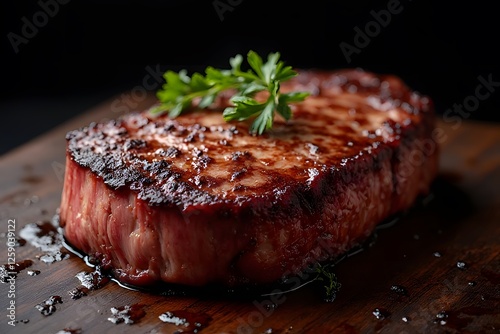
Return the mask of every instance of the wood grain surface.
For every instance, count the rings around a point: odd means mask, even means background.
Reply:
[[[435,141],[422,144],[431,150],[436,143],[441,151],[440,174],[433,186],[433,194],[401,216],[393,226],[378,230],[369,247],[339,263],[334,270],[342,286],[334,302],[324,302],[319,284],[308,284],[292,292],[278,293],[272,296],[246,296],[218,294],[167,296],[125,289],[112,281],[74,300],[69,292],[83,286],[76,274],[95,270],[73,253],[63,260],[46,263],[47,250],[28,239],[19,239],[14,249],[16,263],[31,259],[31,266],[19,271],[15,280],[0,283],[0,333],[57,333],[63,330],[73,333],[170,333],[181,332],[222,333],[500,333],[500,125],[455,120],[453,124],[439,121]],[[9,223],[15,222],[13,233],[19,238],[28,228],[51,221],[59,204],[64,170],[65,132],[96,121],[119,117],[112,109],[113,99],[98,106],[84,115],[65,124],[0,158],[0,265],[9,264]],[[111,322],[113,309],[134,304],[133,324]],[[158,318],[167,312],[190,321],[190,325],[165,323]],[[53,299],[54,305],[48,305],[52,296],[61,296],[61,304]],[[15,326],[9,325],[9,315],[15,315]],[[151,100],[141,101],[143,107],[151,104]],[[51,314],[43,315],[42,307]],[[63,255],[69,252],[62,247]],[[193,326],[197,321],[201,327]]]

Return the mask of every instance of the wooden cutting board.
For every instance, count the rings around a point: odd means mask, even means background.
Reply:
[[[392,226],[378,230],[369,247],[339,263],[334,271],[342,285],[333,303],[322,300],[321,285],[313,282],[294,291],[266,296],[243,296],[236,294],[214,294],[171,296],[125,289],[112,281],[81,296],[74,295],[76,291],[82,291],[82,281],[76,277],[80,273],[92,273],[94,268],[88,266],[81,258],[62,249],[67,258],[49,263],[54,252],[35,243],[44,241],[39,236],[52,236],[45,230],[32,230],[52,220],[59,205],[64,170],[65,132],[96,121],[120,116],[113,110],[117,100],[113,99],[0,158],[0,265],[15,259],[20,265],[16,280],[0,284],[0,333],[56,333],[64,329],[72,333],[172,333],[176,332],[229,333],[500,333],[500,125],[482,124],[464,120],[461,124],[440,122],[441,172],[433,187],[433,194],[403,216]],[[133,306],[128,318],[136,321],[132,324],[114,323],[107,318],[118,318],[116,312],[126,306]],[[9,255],[9,224],[16,237],[24,236]],[[160,320],[162,314],[167,320],[180,321],[174,325]],[[141,104],[144,108],[153,102],[146,98]],[[9,315],[16,320],[15,327],[9,324]],[[124,106],[137,101],[119,100]],[[190,323],[189,328],[181,321],[183,317]],[[51,240],[58,250],[60,245]],[[22,269],[22,264],[31,266]]]

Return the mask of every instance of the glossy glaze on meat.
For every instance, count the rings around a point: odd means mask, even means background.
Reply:
[[[260,137],[248,134],[249,122],[225,123],[221,112],[228,102],[223,96],[212,109],[190,111],[172,120],[166,116],[152,117],[147,111],[132,113],[115,120],[99,123],[68,133],[67,164],[60,213],[67,240],[83,252],[97,256],[125,283],[143,286],[164,282],[200,286],[213,283],[231,285],[269,283],[298,272],[312,262],[336,257],[366,239],[379,222],[412,206],[417,196],[426,193],[437,172],[438,149],[427,151],[424,144],[430,140],[434,124],[434,110],[430,99],[411,90],[397,77],[377,75],[360,70],[324,71],[309,70],[283,85],[281,90],[306,90],[312,93],[304,102],[293,105],[294,117],[288,123],[276,116],[273,128]]]

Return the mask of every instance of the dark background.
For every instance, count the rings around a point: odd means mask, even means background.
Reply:
[[[386,9],[390,1],[263,1],[259,0],[159,1],[85,1],[42,0],[38,1],[1,1],[0,6],[2,32],[0,109],[2,113],[0,154],[13,148],[115,95],[140,85],[148,74],[147,68],[200,71],[209,65],[226,69],[229,57],[252,49],[264,55],[272,51],[280,51],[282,60],[297,68],[318,68],[333,69],[358,66],[375,72],[396,74],[416,90],[428,95],[434,100],[438,113],[442,114],[455,103],[462,103],[467,96],[474,95],[480,75],[487,78],[490,74],[495,82],[500,82],[498,40],[498,14],[492,2],[469,2],[417,0],[401,0],[402,12],[391,16],[391,22],[357,54],[352,54],[352,63],[347,61],[339,46],[342,41],[354,45],[355,27],[364,30],[366,24],[374,19],[370,12]],[[472,112],[469,119],[499,122],[499,93],[495,92]],[[13,33],[22,37],[27,21],[33,23],[36,18],[42,21],[35,35],[19,45],[17,54],[9,38]],[[55,14],[43,23],[43,7],[50,8]],[[224,4],[230,9],[215,9],[214,3]]]

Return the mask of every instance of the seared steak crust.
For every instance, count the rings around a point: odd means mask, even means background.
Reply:
[[[308,90],[313,95],[293,107],[294,119],[288,122],[276,118],[273,129],[260,137],[248,134],[249,122],[225,123],[220,113],[229,101],[221,97],[214,108],[203,110],[193,110],[172,120],[166,116],[152,117],[147,111],[128,114],[118,119],[94,124],[68,133],[66,174],[60,210],[61,221],[67,240],[83,252],[100,257],[123,282],[138,285],[166,282],[200,286],[211,283],[234,285],[249,283],[268,283],[298,272],[311,262],[336,257],[367,238],[379,222],[392,215],[411,207],[417,196],[427,192],[437,170],[437,150],[424,150],[422,144],[430,140],[434,122],[434,111],[430,99],[411,90],[398,78],[356,70],[330,71],[299,71],[299,76],[282,85],[282,90]]]

